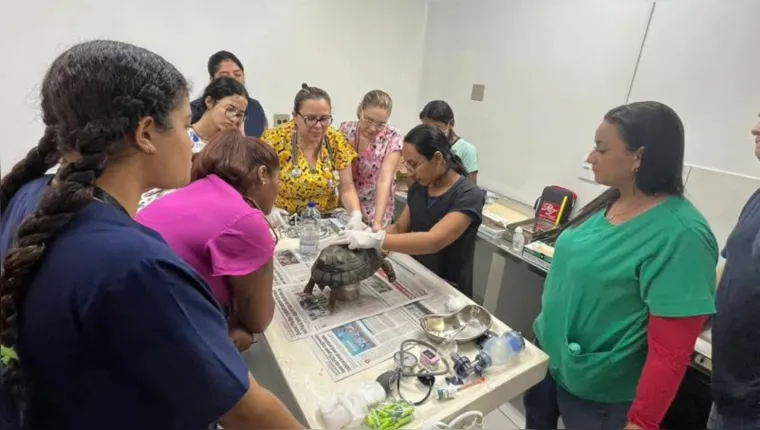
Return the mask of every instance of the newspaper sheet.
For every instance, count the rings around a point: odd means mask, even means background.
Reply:
[[[301,283],[304,285],[310,278],[311,267],[313,263],[313,259],[307,259],[295,249],[283,249],[275,251],[274,272],[274,287],[277,288],[288,284]]]
[[[391,358],[399,349],[403,341],[409,339],[425,339],[418,320],[426,314],[445,312],[444,303],[447,296],[437,296],[433,298],[412,303],[385,313],[346,324],[316,335],[307,340],[312,350],[333,380],[337,382]]]
[[[327,307],[329,288],[322,292],[316,287],[313,295],[304,294],[305,281],[276,287],[273,291],[276,307],[275,319],[286,337],[292,341],[313,335],[355,321],[389,311],[419,300],[432,297],[435,292],[422,283],[405,283],[400,279],[390,284],[383,272],[379,272],[359,284],[359,297],[351,301],[338,301],[332,313]],[[392,263],[396,268],[402,265]]]

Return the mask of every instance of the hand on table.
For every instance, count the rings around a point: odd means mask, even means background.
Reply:
[[[348,245],[348,249],[381,249],[386,234],[384,230],[373,232],[365,228],[365,230],[345,230],[340,233],[336,240],[332,242],[332,244],[341,245]]]
[[[246,330],[239,326],[231,326],[229,332],[229,336],[232,342],[240,352],[245,351],[251,347],[254,342],[254,335]]]
[[[349,219],[346,224],[346,230],[365,230],[369,228],[362,220],[362,215],[361,211],[353,211],[351,214]]]

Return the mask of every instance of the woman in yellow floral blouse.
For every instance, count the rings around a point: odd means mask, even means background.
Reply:
[[[358,155],[342,133],[330,126],[333,120],[331,113],[331,102],[329,96],[324,90],[303,84],[302,89],[296,94],[293,112],[294,119],[275,128],[264,131],[261,139],[272,145],[279,156],[281,187],[276,202],[276,207],[290,214],[302,212],[311,200],[315,202],[319,211],[323,213],[339,208],[339,200],[351,215],[347,225],[347,229],[361,229],[367,227],[362,221],[362,214],[358,196],[352,176],[351,164]],[[273,209],[274,224],[279,224],[280,220],[276,219],[279,211]]]

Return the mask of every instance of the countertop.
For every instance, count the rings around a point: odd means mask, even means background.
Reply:
[[[324,424],[318,419],[317,408],[320,399],[327,395],[351,392],[367,382],[372,381],[380,374],[394,368],[393,361],[390,359],[340,381],[336,382],[325,371],[305,339],[290,342],[274,323],[264,334],[285,379],[305,417],[309,428],[323,428]],[[485,414],[497,408],[505,402],[518,396],[543,379],[548,369],[548,358],[541,350],[526,342],[526,349],[518,361],[498,373],[489,376],[486,383],[475,386],[460,394],[455,399],[440,401],[433,399],[418,407],[414,424],[419,425],[431,421],[446,421],[465,411],[478,410]],[[392,253],[390,258],[418,271],[427,271],[436,286],[440,288],[442,294],[461,294],[450,285],[430,272],[409,256]],[[422,398],[425,393],[419,384],[410,382],[404,388],[409,399]],[[477,351],[473,342],[459,346],[460,354],[473,358]],[[494,316],[491,330],[499,333],[510,329]],[[286,239],[278,242],[278,248],[292,248],[294,239]]]

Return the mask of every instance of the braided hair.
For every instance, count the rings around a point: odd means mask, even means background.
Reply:
[[[23,182],[40,175],[59,158],[59,154],[74,154],[73,160],[58,170],[54,183],[45,191],[35,213],[29,216],[18,228],[16,241],[5,257],[0,282],[0,342],[6,351],[16,349],[24,301],[30,283],[47,247],[61,229],[76,217],[77,213],[92,201],[96,180],[108,166],[132,152],[134,134],[140,122],[150,116],[161,129],[168,130],[171,126],[169,115],[188,94],[188,82],[175,67],[157,54],[130,44],[112,41],[96,40],[75,45],[57,57],[45,75],[41,91],[41,104],[46,131],[40,142],[2,181],[2,199],[10,199]],[[2,380],[22,411],[26,406],[28,393],[20,357],[4,362]]]
[[[60,157],[58,146],[58,136],[56,127],[53,125],[48,125],[43,136],[39,141],[37,145],[28,152],[23,160],[16,164],[8,174],[1,179],[0,184],[0,215],[6,210],[10,201],[17,191],[27,183],[42,176],[51,168],[57,164]]]

